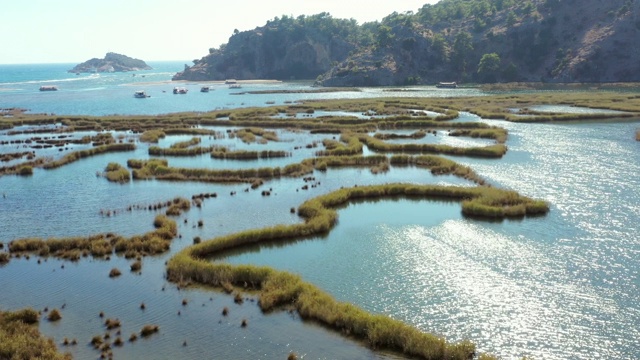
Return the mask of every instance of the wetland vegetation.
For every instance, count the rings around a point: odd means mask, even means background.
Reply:
[[[640,111],[640,97],[631,94],[600,92],[596,93],[496,95],[466,98],[385,98],[346,100],[309,101],[283,106],[148,116],[62,117],[58,116],[19,114],[0,120],[0,128],[10,131],[16,127],[44,128],[59,134],[92,131],[104,134],[113,130],[130,132],[130,141],[102,138],[83,138],[88,149],[71,150],[59,157],[37,157],[30,152],[8,156],[9,165],[0,169],[0,175],[17,174],[28,175],[39,169],[56,169],[86,157],[115,151],[134,152],[137,142],[157,143],[171,135],[193,135],[190,140],[176,142],[166,149],[150,144],[148,154],[152,156],[198,156],[209,153],[212,159],[234,160],[290,157],[292,152],[281,150],[232,150],[223,146],[200,146],[204,137],[238,139],[244,143],[258,146],[283,141],[280,129],[328,135],[309,147],[322,146],[312,157],[273,167],[216,169],[173,167],[164,158],[128,159],[127,168],[111,162],[104,169],[107,180],[120,183],[150,179],[157,180],[255,184],[255,188],[280,177],[300,177],[332,168],[365,167],[376,173],[409,166],[425,169],[436,175],[450,174],[473,182],[474,187],[425,185],[395,183],[345,188],[312,198],[290,211],[303,218],[300,223],[247,230],[206,240],[200,238],[171,257],[166,266],[168,279],[182,286],[190,284],[211,285],[229,291],[255,290],[263,312],[292,308],[301,316],[364,342],[373,348],[390,349],[411,356],[433,359],[469,359],[476,355],[476,348],[472,341],[451,342],[384,315],[370,313],[352,304],[338,301],[326,292],[296,275],[276,269],[251,265],[236,266],[211,260],[211,256],[257,244],[305,239],[330,232],[338,220],[336,208],[358,199],[376,200],[401,197],[429,200],[446,199],[459,202],[463,215],[481,219],[521,218],[546,214],[550,209],[546,202],[522,196],[516,192],[492,187],[474,170],[441,155],[498,159],[507,153],[508,131],[479,122],[454,122],[461,112],[469,112],[487,119],[536,122],[637,118]],[[23,238],[8,242],[8,252],[0,251],[0,264],[8,262],[11,254],[49,256],[75,261],[88,256],[107,260],[113,253],[135,260],[130,271],[139,271],[142,265],[140,257],[168,252],[172,239],[178,236],[177,223],[171,218],[200,204],[204,196],[166,201],[166,213],[155,216],[153,231],[130,237],[110,233],[68,238]],[[55,344],[39,335],[35,326],[39,317],[26,310],[13,313],[0,312],[0,339],[28,339],[23,342],[7,340],[14,344],[28,344],[13,348],[0,340],[3,355],[37,350],[43,354],[56,353]],[[392,139],[419,140],[429,136],[451,136],[485,139],[490,145],[466,147],[424,143],[391,143]],[[618,111],[593,114],[546,112],[530,109],[540,105],[557,105]],[[158,325],[147,325],[129,338],[131,342],[158,332]],[[353,112],[349,115],[314,116],[319,111]],[[383,133],[378,130],[408,130],[412,133]],[[205,127],[235,128],[222,133]],[[377,154],[364,156],[364,148]],[[49,358],[68,358],[57,353]],[[100,337],[96,347],[105,345]],[[640,131],[636,131],[636,140],[640,140]]]

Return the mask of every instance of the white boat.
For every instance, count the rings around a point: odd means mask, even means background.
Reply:
[[[134,92],[134,97],[137,98],[146,98],[151,96],[149,95],[147,95],[145,91],[141,90]]]
[[[237,89],[241,88],[241,85],[236,83],[232,84],[230,84],[229,87],[231,89]]]
[[[455,82],[440,82],[435,86],[438,88],[457,88],[457,83]]]
[[[175,94],[187,94],[188,90],[186,87],[174,87],[173,92]]]

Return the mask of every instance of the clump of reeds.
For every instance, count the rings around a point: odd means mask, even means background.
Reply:
[[[287,360],[297,360],[298,358],[297,354],[294,352],[290,352],[287,357]]]
[[[120,270],[116,268],[112,268],[109,273],[109,277],[113,278],[116,277],[120,276],[121,274]]]
[[[130,181],[131,176],[129,170],[117,163],[109,163],[105,169],[105,175],[108,180],[112,182],[117,182],[122,183]]]
[[[32,166],[25,165],[20,167],[17,174],[21,176],[28,176],[33,175],[33,170]]]
[[[130,265],[130,269],[132,272],[136,272],[141,270],[142,264],[143,263],[139,260],[137,260]]]
[[[640,130],[636,130],[636,132],[635,137],[636,141],[640,141]]]
[[[130,151],[135,150],[135,145],[126,143],[124,144],[112,144],[104,145],[85,150],[81,150],[67,154],[60,159],[55,161],[48,162],[43,164],[43,168],[48,169],[54,169],[81,159],[82,158],[93,156],[99,154],[110,152]]]
[[[115,319],[109,318],[107,319],[106,319],[104,324],[107,329],[110,330],[121,327],[121,323],[119,319]]]
[[[0,264],[5,264],[9,262],[10,260],[10,254],[5,252],[0,252]]]
[[[91,339],[90,344],[96,349],[100,348],[104,341],[101,335],[96,335]]]
[[[148,130],[144,132],[140,135],[140,141],[150,143],[157,143],[161,138],[165,138],[166,134],[162,130],[156,129],[151,129],[153,130]]]
[[[191,203],[188,199],[184,198],[178,197],[172,200],[170,205],[166,212],[167,217],[168,216],[177,216],[181,215],[183,211],[187,211],[191,208]]]
[[[48,320],[53,322],[58,321],[63,318],[62,317],[60,312],[58,309],[54,309],[50,311],[47,318]]]
[[[140,332],[140,335],[143,337],[147,337],[152,335],[153,334],[158,332],[159,330],[159,326],[157,325],[144,325]]]

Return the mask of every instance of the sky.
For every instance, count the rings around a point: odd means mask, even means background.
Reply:
[[[368,0],[228,0],[224,1],[200,0],[112,0],[105,1],[86,0],[2,0],[0,26],[0,64],[59,63],[80,63],[93,58],[103,58],[108,51],[147,61],[186,60],[199,59],[208,54],[209,48],[216,48],[227,42],[234,30],[244,31],[265,25],[268,20],[285,15],[291,16],[310,15],[327,12],[335,18],[355,19],[359,24],[379,20],[395,11],[401,13],[408,11],[416,12],[426,3],[434,4],[439,0]]]

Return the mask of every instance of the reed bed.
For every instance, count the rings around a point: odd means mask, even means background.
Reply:
[[[341,137],[341,142],[330,140],[322,141],[326,149],[321,151],[316,151],[316,156],[342,156],[360,154],[362,153],[363,145],[359,138],[350,134],[345,133]]]
[[[210,153],[213,149],[213,147],[177,147],[163,148],[156,146],[150,146],[148,150],[149,155],[158,156],[198,156],[203,154]]]
[[[219,255],[230,249],[238,249],[251,244],[304,238],[329,232],[336,223],[338,215],[334,208],[357,199],[381,199],[401,196],[426,199],[441,198],[462,201],[463,214],[484,217],[500,217],[544,214],[549,210],[546,203],[521,196],[515,192],[485,187],[468,188],[449,186],[398,184],[385,185],[345,188],[308,200],[299,207],[298,214],[305,219],[304,223],[291,225],[278,225],[261,229],[249,230],[216,238],[187,248],[177,254],[167,263],[167,278],[176,282],[192,281],[197,283],[216,286],[249,284],[259,290],[259,303],[263,311],[270,311],[283,306],[292,305],[303,318],[314,320],[334,329],[367,342],[372,346],[400,351],[407,355],[436,359],[469,359],[475,355],[475,345],[468,341],[452,344],[435,335],[424,333],[413,327],[383,315],[370,314],[351,304],[337,301],[329,295],[311,284],[304,282],[299,276],[267,267],[247,265],[233,266],[229,264],[211,262],[206,258]]]
[[[435,126],[448,126],[455,127],[461,125],[442,120],[456,118],[459,111],[469,111],[487,119],[504,119],[513,114],[511,109],[537,105],[565,105],[622,111],[632,114],[612,114],[596,115],[594,120],[636,116],[640,113],[640,99],[633,94],[626,94],[615,92],[572,91],[565,93],[531,93],[452,98],[386,98],[364,99],[310,100],[286,106],[211,111],[204,113],[186,112],[153,116],[67,116],[18,114],[11,118],[0,118],[0,126],[7,128],[20,125],[35,125],[62,124],[67,132],[82,129],[99,131],[105,129],[143,131],[151,130],[170,131],[185,133],[202,134],[207,129],[198,129],[198,125],[223,126],[250,126],[276,128],[298,128],[310,130],[327,126],[318,121],[295,119],[273,119],[272,116],[285,112],[325,110],[330,111],[334,110],[351,111],[359,113],[389,116],[405,116],[406,120],[391,120],[397,126],[421,127],[420,122],[430,121]],[[430,109],[444,114],[430,120],[421,116],[411,120],[414,115],[409,113],[411,109]],[[361,121],[369,126],[389,126],[383,124],[389,120],[367,119]],[[550,115],[552,121],[570,119],[562,114]],[[333,124],[332,129],[345,129],[346,125]],[[230,121],[219,121],[223,117],[229,117]],[[361,123],[352,126],[361,127]]]
[[[475,138],[494,139],[497,143],[501,144],[505,143],[507,138],[507,130],[500,128],[496,127],[492,127],[487,129],[454,129],[447,134],[450,136],[463,136]]]
[[[390,164],[397,166],[414,166],[427,168],[435,175],[452,175],[472,181],[479,185],[485,185],[485,180],[471,168],[467,166],[461,165],[452,160],[438,156],[430,155],[422,155],[413,157],[406,155],[393,155],[390,159]]]
[[[171,240],[177,235],[177,225],[175,221],[164,215],[157,215],[154,220],[155,230],[144,234],[126,238],[110,233],[100,234],[84,237],[52,238],[47,239],[37,238],[26,238],[14,240],[9,243],[9,253],[22,254],[28,253],[44,257],[50,256],[75,261],[79,260],[81,254],[91,255],[95,258],[102,258],[115,253],[131,258],[143,255],[155,255],[165,252],[169,249]]]
[[[105,169],[105,175],[108,180],[112,182],[124,183],[130,181],[131,175],[128,169],[124,167],[117,163],[109,163]]]
[[[60,159],[55,161],[47,162],[43,164],[43,168],[48,169],[54,169],[68,164],[79,160],[83,158],[106,153],[111,152],[121,152],[132,151],[136,148],[134,144],[128,143],[118,143],[112,144],[104,145],[85,150],[76,151],[71,153],[67,154]]]
[[[158,143],[159,139],[164,138],[166,137],[166,133],[163,131],[159,129],[154,129],[152,130],[148,130],[143,132],[140,136],[140,141],[150,143]]]
[[[252,160],[272,158],[278,158],[287,157],[291,156],[291,153],[286,151],[268,150],[258,151],[240,150],[232,151],[225,147],[216,147],[211,153],[211,158],[222,159],[245,160]]]
[[[481,147],[458,148],[447,145],[421,144],[416,144],[412,143],[406,144],[388,144],[374,137],[363,134],[358,134],[358,137],[361,142],[368,146],[370,150],[381,152],[417,153],[434,153],[463,156],[490,158],[500,158],[507,152],[507,147],[503,144],[497,144]]]
[[[384,133],[377,133],[373,136],[377,139],[381,140],[400,139],[421,139],[425,137],[427,133],[427,132],[423,130],[420,130],[410,134],[406,134]]]
[[[59,352],[53,339],[47,338],[40,333],[38,328],[39,316],[37,311],[30,308],[11,312],[5,311],[0,311],[0,358],[5,359],[36,359],[69,360],[73,357],[69,354],[64,354]]]
[[[636,132],[635,137],[636,141],[640,141],[640,130],[636,130]]]
[[[201,143],[201,138],[199,137],[192,137],[191,139],[186,141],[178,142],[175,143],[170,145],[170,148],[174,149],[178,149],[191,147],[197,145]]]

